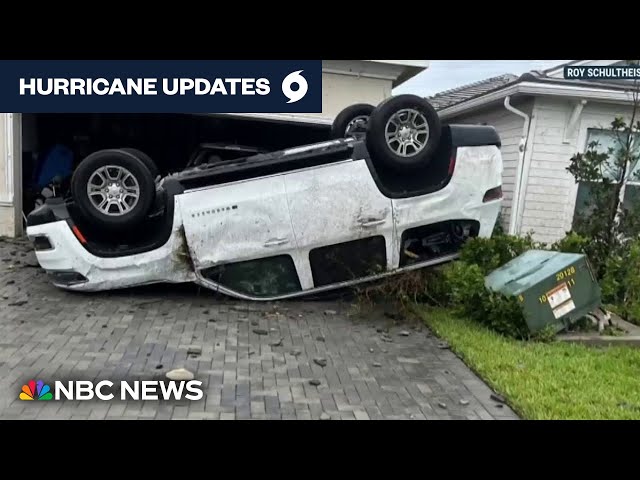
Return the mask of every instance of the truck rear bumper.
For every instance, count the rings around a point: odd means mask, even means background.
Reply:
[[[191,267],[188,251],[181,228],[175,226],[169,239],[164,245],[154,250],[134,255],[108,258],[98,257],[86,250],[65,220],[28,227],[27,235],[36,246],[36,256],[42,268],[49,274],[54,285],[65,289],[81,291],[96,291],[114,289],[161,282],[170,282],[175,283],[193,281],[195,276]]]

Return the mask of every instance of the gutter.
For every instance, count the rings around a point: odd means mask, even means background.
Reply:
[[[191,115],[223,118],[252,119],[258,120],[294,124],[304,124],[322,127],[331,126],[333,122],[333,119],[323,115],[303,114],[275,113],[197,113]]]
[[[522,173],[524,165],[525,152],[527,151],[527,147],[529,136],[530,124],[531,124],[529,115],[513,107],[510,103],[511,96],[507,96],[504,100],[504,107],[509,111],[523,118],[524,120],[522,135],[519,145],[519,156],[516,168],[516,174],[512,202],[508,232],[509,235],[515,235],[516,233],[518,220],[520,212],[520,201],[523,182],[523,177]]]
[[[633,102],[633,96],[630,91],[559,84],[543,82],[521,82],[461,103],[438,111],[439,116],[443,119],[476,109],[507,97],[520,94],[525,95],[540,95],[570,97],[575,97],[588,100],[590,99],[604,101],[610,103],[619,103],[624,104]]]

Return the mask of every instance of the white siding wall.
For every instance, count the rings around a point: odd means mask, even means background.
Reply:
[[[535,240],[546,242],[553,242],[563,237],[571,228],[577,191],[577,186],[573,178],[566,169],[573,154],[586,148],[587,128],[607,128],[615,116],[628,116],[632,110],[628,107],[610,104],[594,103],[586,103],[574,134],[564,143],[565,131],[576,101],[575,99],[561,99],[537,97],[533,113],[534,123],[531,162],[528,181],[526,186],[524,208],[522,214],[520,233],[533,232]]]
[[[383,79],[351,76],[331,73],[323,73],[322,78],[322,115],[333,119],[343,109],[348,106],[358,103],[368,103],[375,106],[383,100],[391,95],[392,85],[392,79]]]
[[[17,232],[20,232],[22,223],[19,213],[19,201],[16,205],[15,193],[15,183],[20,173],[19,168],[15,163],[20,156],[17,150],[18,146],[13,138],[15,126],[19,121],[20,116],[16,114],[0,113],[0,236],[15,236]]]
[[[533,125],[530,142],[531,157],[527,183],[524,192],[524,202],[519,232],[523,234],[532,232],[534,239],[544,242],[552,242],[563,237],[568,228],[566,219],[569,195],[572,189],[573,179],[566,170],[571,156],[576,151],[575,142],[567,144],[563,143],[566,125],[572,110],[572,103],[567,99],[548,99],[536,98],[532,118]]]
[[[519,158],[519,144],[523,133],[524,119],[508,111],[502,106],[497,107],[478,112],[471,115],[466,115],[447,119],[446,123],[477,124],[485,124],[495,127],[500,136],[502,144],[501,150],[504,164],[503,183],[504,201],[501,216],[504,229],[508,228],[511,211],[517,163]],[[514,107],[528,114],[531,113],[533,101],[522,103],[511,103]]]

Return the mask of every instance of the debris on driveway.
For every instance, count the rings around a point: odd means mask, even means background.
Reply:
[[[397,314],[399,313],[385,311],[383,315],[388,318],[397,322],[404,320],[404,318],[402,314]]]
[[[187,352],[188,355],[200,355],[202,352],[202,347],[200,346],[191,345],[193,346],[189,346]]]
[[[325,367],[327,365],[327,361],[325,358],[319,357],[317,357],[313,359],[313,362],[321,367]]]
[[[493,400],[500,403],[506,403],[506,400],[501,396],[497,394],[493,393],[490,396],[491,400]]]
[[[178,368],[180,369],[175,369],[167,372],[166,377],[171,380],[178,381],[186,381],[193,380],[195,377],[193,373],[183,368]]]
[[[371,419],[410,418],[447,419],[455,417],[477,418],[476,408],[482,409],[483,417],[516,417],[507,404],[500,408],[489,397],[493,389],[470,390],[464,382],[468,377],[481,381],[455,356],[438,350],[438,337],[427,338],[429,330],[414,331],[410,322],[391,327],[391,321],[382,317],[383,309],[373,311],[369,317],[355,320],[346,315],[346,303],[290,301],[278,320],[266,319],[262,312],[275,312],[270,304],[247,304],[240,302],[209,301],[191,287],[151,286],[134,295],[127,290],[87,295],[54,289],[37,269],[16,267],[10,270],[2,258],[21,258],[7,253],[20,248],[0,241],[0,286],[5,286],[0,303],[0,342],[5,348],[5,358],[0,354],[0,371],[9,357],[15,365],[11,376],[0,377],[0,419],[23,418],[28,415],[22,404],[15,404],[15,386],[10,379],[18,374],[20,379],[31,376],[34,364],[64,369],[68,358],[81,358],[88,367],[83,375],[97,378],[105,372],[113,372],[114,378],[150,380],[178,381],[203,380],[205,398],[195,402],[182,402],[179,408],[167,408],[163,402],[149,402],[135,413],[124,415],[125,406],[114,403],[117,408],[101,413],[106,418],[147,418],[154,413],[157,418],[217,418],[229,408],[246,416],[248,402],[250,418],[280,417],[317,418],[336,420],[366,409]],[[43,411],[35,416],[60,419],[88,417],[91,413],[67,402],[54,412]],[[381,386],[368,397],[356,396],[355,386],[363,380]],[[261,393],[275,389],[291,390],[285,400],[263,399]],[[419,396],[402,398],[402,404],[390,403],[398,400],[398,388],[405,388]],[[52,334],[59,343],[58,356],[49,358]],[[187,352],[196,353],[201,348],[201,358],[188,358]],[[7,306],[19,300],[29,300],[22,306]],[[403,329],[412,333],[408,338],[398,335]],[[31,350],[22,348],[26,340],[35,347]],[[248,306],[256,308],[257,312],[244,314]],[[283,338],[282,347],[268,347]],[[325,357],[326,367],[313,361]],[[325,344],[315,340],[320,335],[326,336]],[[438,402],[446,402],[447,409],[438,408]],[[393,339],[393,343],[383,343],[381,337]],[[343,403],[345,396],[350,407],[345,411]],[[238,322],[238,317],[248,317],[245,322]],[[326,309],[337,313],[325,315]]]
[[[261,311],[261,309],[253,306],[247,305],[234,305],[230,308],[233,310],[241,312],[256,312]]]
[[[8,306],[21,306],[26,304],[29,302],[26,300],[20,300],[14,302],[8,303]]]
[[[278,347],[282,346],[284,339],[284,337],[281,337],[278,341],[271,343],[270,346],[274,347]]]

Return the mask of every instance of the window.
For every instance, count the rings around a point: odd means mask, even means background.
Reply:
[[[375,236],[362,239],[316,248],[310,251],[309,257],[314,283],[316,287],[354,280],[384,272],[387,262],[385,236]]]
[[[604,176],[612,181],[618,183],[622,173],[614,164],[617,149],[619,149],[620,141],[616,137],[616,133],[610,130],[590,129],[588,131],[586,146],[590,145],[594,141],[598,143],[597,152],[610,153],[608,165],[606,165],[603,171]],[[632,140],[631,148],[634,155],[634,159],[631,164],[627,166],[622,192],[623,196],[623,208],[629,209],[633,206],[640,206],[640,163],[638,159],[640,156],[640,134],[634,134]],[[588,204],[591,194],[592,182],[581,182],[578,188],[575,210],[575,216],[588,214]],[[611,184],[610,188],[614,189],[616,184]]]
[[[288,254],[222,265],[206,269],[202,271],[203,276],[219,284],[237,292],[256,297],[265,297],[281,295],[300,291],[301,287],[297,273],[292,259]]]

